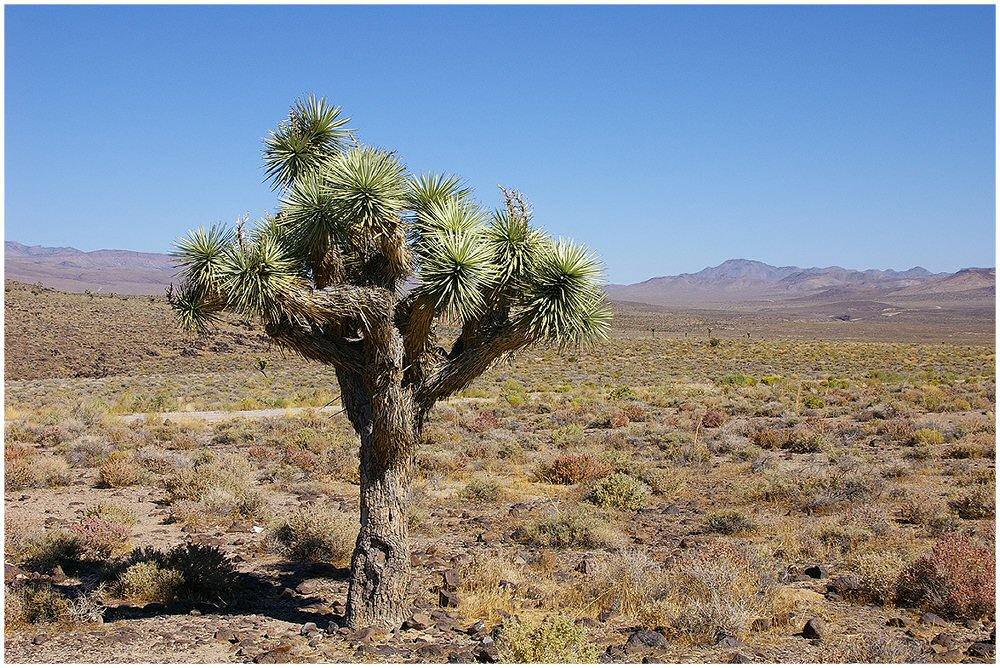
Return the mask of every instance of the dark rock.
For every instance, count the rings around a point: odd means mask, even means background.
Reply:
[[[576,568],[577,571],[584,574],[594,574],[598,568],[597,560],[591,557],[585,557],[578,565]]]
[[[316,634],[311,636],[307,644],[311,647],[316,647],[320,645],[322,640],[322,634]]]
[[[843,596],[849,595],[861,589],[861,582],[859,577],[854,574],[846,574],[835,577],[828,585],[828,591],[834,592]]]
[[[263,664],[286,663],[290,663],[290,657],[291,645],[281,645],[271,650],[263,653],[254,658],[254,663]]]
[[[977,658],[989,658],[995,656],[995,643],[991,642],[976,642],[968,647],[967,652],[969,656]]]
[[[907,625],[905,620],[899,617],[893,617],[887,620],[886,626],[890,627],[899,628],[905,628]]]
[[[26,577],[25,573],[19,566],[5,562],[4,567],[4,579],[5,583],[9,583],[18,578]]]
[[[936,614],[928,612],[921,616],[920,620],[923,624],[939,626],[946,626],[947,622]]]
[[[660,632],[652,630],[641,629],[631,634],[626,643],[626,647],[638,647],[642,646],[651,647],[666,647],[668,643],[665,636]]]
[[[467,629],[467,634],[474,637],[482,637],[486,632],[487,624],[485,620],[480,620]]]
[[[481,662],[486,663],[498,663],[500,658],[499,653],[491,637],[489,643],[483,642],[478,645],[477,646],[474,652],[475,657]]]
[[[815,565],[809,567],[804,570],[804,574],[809,577],[815,579],[823,579],[829,576],[828,570],[823,565]]]
[[[317,625],[313,622],[308,622],[303,624],[299,631],[300,635],[304,635],[307,636],[319,630]]]
[[[946,632],[939,633],[933,638],[932,643],[949,649],[954,647],[959,643],[959,638],[957,634]]]
[[[453,652],[448,655],[447,659],[448,663],[460,664],[471,663],[475,661],[474,655],[470,652],[463,651],[461,652]]]
[[[413,614],[410,618],[405,621],[403,625],[404,629],[422,630],[426,629],[432,625],[432,622],[430,616],[424,613],[417,612]]]
[[[335,621],[330,621],[325,630],[327,634],[332,635],[337,633],[340,629],[339,624]]]
[[[295,598],[297,594],[293,589],[286,587],[281,591],[281,597],[286,598]]]
[[[320,587],[318,583],[314,581],[304,581],[298,585],[295,589],[296,592],[303,595],[309,595],[314,593],[318,591]]]
[[[806,638],[811,639],[821,639],[828,636],[828,629],[826,624],[823,620],[814,617],[808,620],[804,626],[801,635]]]
[[[448,607],[455,608],[459,607],[460,601],[460,597],[457,592],[448,590],[443,588],[439,590],[439,603],[441,607]]]
[[[461,584],[461,578],[458,570],[454,569],[449,569],[442,572],[443,588],[452,591],[457,590]]]
[[[435,643],[429,642],[431,643],[426,643],[418,647],[416,651],[417,655],[426,658],[431,658],[439,656],[443,651],[441,646]]]

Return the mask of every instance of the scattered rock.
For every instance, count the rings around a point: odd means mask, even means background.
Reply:
[[[435,643],[431,642],[429,643],[425,643],[417,648],[416,653],[423,658],[433,658],[439,656],[442,652],[441,646]]]
[[[662,633],[652,630],[641,629],[631,634],[626,643],[626,648],[632,647],[633,648],[642,646],[651,647],[664,647],[668,644],[666,638]]]
[[[946,626],[947,622],[936,614],[928,612],[921,616],[920,620],[923,624],[939,626]]]
[[[319,583],[314,580],[308,580],[299,584],[295,589],[296,592],[303,595],[309,595],[317,592],[320,588]]]
[[[829,575],[828,569],[821,565],[815,565],[809,567],[804,570],[804,574],[809,577],[815,579],[826,579]]]
[[[806,638],[813,639],[821,639],[827,637],[828,633],[828,629],[826,624],[822,619],[814,617],[808,620],[804,626],[801,635]]]
[[[976,642],[968,647],[967,652],[969,656],[977,658],[990,658],[995,656],[995,643],[982,641],[980,642]]]
[[[439,603],[441,607],[448,607],[455,608],[459,607],[460,601],[460,597],[457,592],[448,590],[443,588],[439,590]]]
[[[424,613],[419,612],[413,614],[409,619],[404,622],[403,627],[406,629],[422,630],[426,629],[432,625],[431,617]]]
[[[939,633],[933,638],[932,643],[947,649],[951,649],[957,645],[959,641],[957,634],[946,632]]]
[[[254,658],[254,663],[263,664],[286,663],[290,663],[290,657],[291,645],[281,645],[271,650],[263,653]]]
[[[452,591],[457,590],[461,584],[461,578],[458,570],[454,569],[449,569],[442,572],[443,588]]]
[[[887,620],[886,626],[890,627],[899,628],[905,628],[907,625],[905,620],[899,617],[893,617]]]

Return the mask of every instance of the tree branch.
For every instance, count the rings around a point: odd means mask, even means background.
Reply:
[[[422,423],[423,417],[437,401],[465,388],[500,359],[532,343],[534,339],[522,331],[507,326],[483,338],[451,355],[426,377],[414,393],[415,403],[418,409],[418,424]]]
[[[267,335],[277,343],[297,352],[308,359],[318,361],[359,374],[364,371],[363,340],[327,334],[315,330],[309,331],[287,322],[267,324],[265,328]]]

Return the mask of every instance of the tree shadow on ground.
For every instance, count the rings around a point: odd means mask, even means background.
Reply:
[[[237,572],[231,601],[176,601],[168,604],[152,603],[142,606],[124,604],[108,607],[104,614],[104,622],[144,619],[173,615],[188,615],[195,609],[203,614],[246,615],[258,615],[299,625],[311,622],[324,630],[332,621],[342,626],[343,618],[338,615],[300,609],[306,607],[332,603],[316,595],[292,593],[304,580],[321,579],[347,582],[350,573],[349,569],[335,567],[329,564],[314,562],[286,562],[273,565],[271,574]]]

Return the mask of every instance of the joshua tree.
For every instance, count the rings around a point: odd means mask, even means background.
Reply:
[[[397,628],[408,615],[405,599],[410,569],[408,535],[409,495],[415,445],[434,403],[464,388],[495,363],[532,344],[581,345],[605,339],[611,318],[600,285],[602,268],[597,256],[571,241],[555,241],[531,225],[531,211],[521,194],[502,188],[502,208],[489,213],[480,207],[458,177],[436,174],[412,175],[393,152],[358,144],[339,108],[312,97],[294,102],[288,117],[263,141],[266,176],[280,192],[280,207],[253,226],[199,228],[178,241],[176,253],[183,283],[168,295],[182,325],[205,333],[224,310],[258,323],[274,342],[335,369],[346,414],[360,438],[360,530],[352,562],[346,616],[349,627]],[[439,325],[453,336],[438,336]]]

